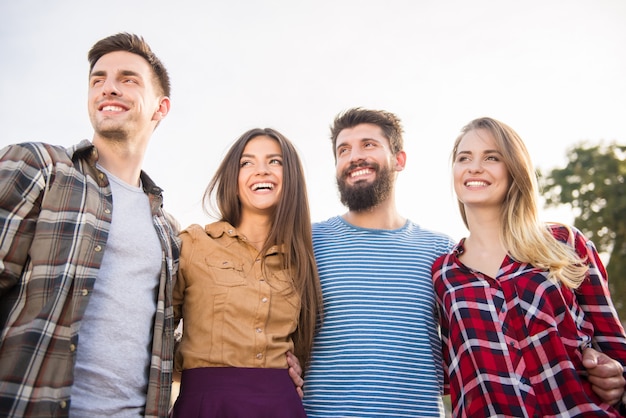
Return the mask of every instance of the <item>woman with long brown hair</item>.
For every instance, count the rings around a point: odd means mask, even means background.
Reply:
[[[289,140],[275,130],[266,128],[247,131],[232,145],[206,190],[204,197],[205,209],[216,209],[221,220],[203,227],[194,224],[181,233],[182,245],[179,274],[174,293],[175,319],[183,319],[183,335],[176,354],[176,366],[182,373],[180,394],[173,411],[174,417],[264,417],[283,418],[306,417],[301,400],[288,373],[286,353],[292,350],[306,370],[314,334],[321,315],[321,295],[312,246],[310,214],[302,165],[295,149]]]

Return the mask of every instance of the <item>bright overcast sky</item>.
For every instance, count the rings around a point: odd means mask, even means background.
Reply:
[[[457,240],[465,234],[451,190],[449,172],[449,151],[460,128],[474,117],[491,116],[510,124],[525,140],[539,169],[563,166],[567,148],[582,140],[626,142],[626,0],[473,0],[469,1],[421,0],[281,0],[197,1],[117,0],[98,2],[79,0],[1,0],[0,13],[0,145],[33,140],[68,145],[93,136],[87,113],[87,51],[98,39],[122,31],[143,35],[167,66],[172,79],[172,110],[156,131],[143,167],[165,191],[166,207],[183,225],[209,222],[200,207],[202,193],[230,143],[250,127],[274,127],[294,141],[304,161],[314,222],[346,211],[338,201],[328,127],[336,113],[353,106],[387,109],[399,115],[404,122],[407,169],[400,174],[397,190],[399,212],[423,226],[448,233]],[[571,213],[551,211],[547,220],[571,222]]]

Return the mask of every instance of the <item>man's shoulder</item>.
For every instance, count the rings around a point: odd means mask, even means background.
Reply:
[[[427,228],[425,228],[414,222],[408,219],[407,224],[407,229],[411,235],[420,240],[425,240],[443,248],[450,249],[455,245],[455,241],[448,235],[442,232],[437,231]]]
[[[0,151],[0,157],[2,160],[17,159],[31,161],[39,161],[43,163],[51,163],[63,161],[71,161],[75,154],[79,154],[89,152],[93,147],[90,141],[84,140],[79,143],[70,147],[42,142],[25,142],[12,144],[5,147]]]
[[[314,231],[321,231],[325,230],[334,229],[336,228],[339,222],[339,216],[334,216],[332,217],[322,221],[313,222],[312,227]]]
[[[432,229],[424,227],[417,223],[409,219],[407,222],[407,226],[413,233],[427,235],[435,237],[447,239],[452,239],[448,235],[442,232]]]

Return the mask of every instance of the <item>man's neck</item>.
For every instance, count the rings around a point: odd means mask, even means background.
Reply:
[[[116,177],[128,184],[134,186],[139,186],[141,169],[145,153],[145,149],[134,149],[121,142],[116,142],[109,140],[104,140],[94,136],[93,143],[98,151],[98,163],[105,169]]]

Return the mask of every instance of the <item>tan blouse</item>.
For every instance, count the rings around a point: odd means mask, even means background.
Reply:
[[[177,370],[205,367],[224,367],[287,368],[285,352],[293,350],[292,334],[296,329],[301,303],[292,280],[281,266],[282,253],[277,245],[273,247],[265,254],[265,270],[256,249],[227,222],[218,222],[207,225],[204,230],[200,225],[192,225],[181,233],[182,245],[179,270],[173,297],[174,316],[176,321],[183,318],[183,335],[175,356],[175,366]]]

